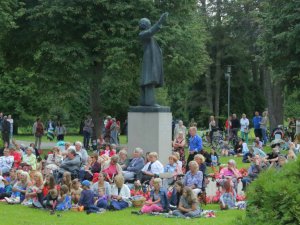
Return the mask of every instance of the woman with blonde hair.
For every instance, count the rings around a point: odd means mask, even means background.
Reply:
[[[114,177],[115,184],[112,186],[111,191],[111,202],[109,207],[107,207],[111,210],[121,210],[130,206],[131,206],[130,196],[131,198],[131,196],[129,187],[125,184],[124,183],[125,179],[124,178],[121,174],[118,175]]]
[[[174,210],[172,214],[176,216],[181,217],[187,218],[188,217],[192,218],[200,216],[201,212],[197,198],[194,193],[192,189],[189,187],[184,187],[182,195],[180,199],[179,205],[177,210]]]
[[[159,178],[155,178],[153,181],[153,189],[150,193],[150,199],[147,201],[145,203],[141,210],[142,213],[163,212],[161,211],[166,210],[168,209],[168,205],[167,194],[166,189],[162,188],[162,180]]]
[[[41,202],[42,200],[42,195],[44,184],[43,177],[41,173],[36,171],[33,177],[33,184],[31,187],[27,188],[25,195],[25,200],[21,203],[24,205],[31,205],[34,203]],[[40,198],[40,202],[39,200]],[[40,205],[39,203],[38,205]]]

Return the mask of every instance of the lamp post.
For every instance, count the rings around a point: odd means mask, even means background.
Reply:
[[[229,119],[230,113],[230,91],[231,75],[231,65],[229,65],[228,64],[227,69],[225,73],[225,78],[228,82],[228,115],[227,120]],[[228,123],[228,127],[227,132],[228,138],[229,140],[229,131],[230,133],[229,124],[229,120]]]

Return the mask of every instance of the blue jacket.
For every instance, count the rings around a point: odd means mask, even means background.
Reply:
[[[189,150],[192,151],[200,152],[203,149],[202,142],[201,136],[200,138],[197,134],[193,137],[190,137],[189,142]]]
[[[253,117],[253,121],[252,119],[254,129],[259,129],[260,127],[260,123],[262,119],[261,116],[257,116]]]
[[[165,188],[161,187],[159,192],[160,200],[161,203],[164,210],[168,210],[169,206],[169,204],[167,196],[167,192]],[[154,190],[151,190],[150,194],[150,198],[152,198],[154,194]]]

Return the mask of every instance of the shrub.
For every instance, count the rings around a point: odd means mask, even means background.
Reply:
[[[267,171],[260,175],[260,177],[250,185],[247,194],[248,202],[246,214],[245,218],[239,221],[238,224],[248,225],[253,224],[259,225],[263,224],[274,225],[300,224],[300,186],[299,182],[300,178],[300,161],[299,159],[295,162],[287,163],[280,171],[273,169]]]

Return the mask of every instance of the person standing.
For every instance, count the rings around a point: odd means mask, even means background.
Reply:
[[[11,115],[8,115],[7,121],[10,123],[10,134],[9,132],[10,143],[12,141],[13,133],[13,127],[14,121]]]
[[[33,133],[35,137],[35,146],[38,148],[36,149],[41,149],[41,143],[42,137],[44,134],[44,126],[39,117],[38,119],[37,117],[36,121],[33,126]]]
[[[232,126],[231,119],[232,121],[232,116],[229,116],[225,123],[226,133],[229,139],[229,137],[228,133],[229,135],[232,128]]]
[[[256,110],[255,115],[252,120],[253,125],[254,129],[255,137],[259,137],[260,140],[262,140],[262,134],[260,126],[260,123],[262,119],[261,116],[260,117],[258,110],[257,112]]]
[[[48,138],[51,142],[54,138],[55,124],[52,120],[51,117],[47,123],[47,129],[46,127],[47,131],[47,140]]]
[[[3,118],[3,114],[4,113],[0,112],[0,131],[2,131],[2,126]]]
[[[266,132],[267,128],[268,117],[267,116],[267,112],[265,112],[267,111],[263,112],[263,116],[261,121],[260,123],[260,127],[262,135],[263,145],[265,146],[267,142],[267,136]]]
[[[9,141],[10,127],[10,123],[7,119],[7,116],[5,116],[3,117],[2,126],[2,138],[4,146],[8,146],[9,145]]]
[[[112,118],[112,123],[110,127],[110,144],[114,144],[118,145],[118,135],[119,127],[117,123],[116,118]]]
[[[189,130],[190,137],[189,140],[189,153],[187,161],[187,165],[189,165],[189,162],[194,160],[194,156],[201,152],[203,148],[202,144],[202,140],[200,136],[197,133],[197,128],[195,127],[190,127]],[[187,168],[188,170],[188,167]]]
[[[89,145],[90,139],[92,132],[92,130],[94,126],[91,116],[87,116],[87,118],[84,123],[83,131],[83,135],[84,139],[83,140],[84,147],[87,151],[89,149]]]
[[[217,129],[216,127],[216,123],[214,117],[215,116],[210,116],[209,125],[209,131],[210,143],[212,143],[213,139],[213,131],[214,133]]]
[[[241,120],[240,118],[241,132],[241,134],[242,140],[243,138],[248,145],[248,141],[249,125],[249,121],[246,116],[247,115],[243,113],[242,116]]]
[[[66,130],[65,126],[60,122],[62,121],[58,121],[57,126],[55,128],[55,134],[57,137],[57,141],[64,141],[64,137],[66,134]]]
[[[236,115],[237,114],[232,114],[232,118],[231,122],[232,126],[232,135],[233,137],[237,137],[238,135],[238,131],[240,127],[240,122]]]
[[[182,120],[179,120],[177,125],[175,126],[174,131],[174,139],[175,139],[177,138],[179,133],[182,132],[183,134],[184,140],[186,137],[186,127],[184,125]]]

